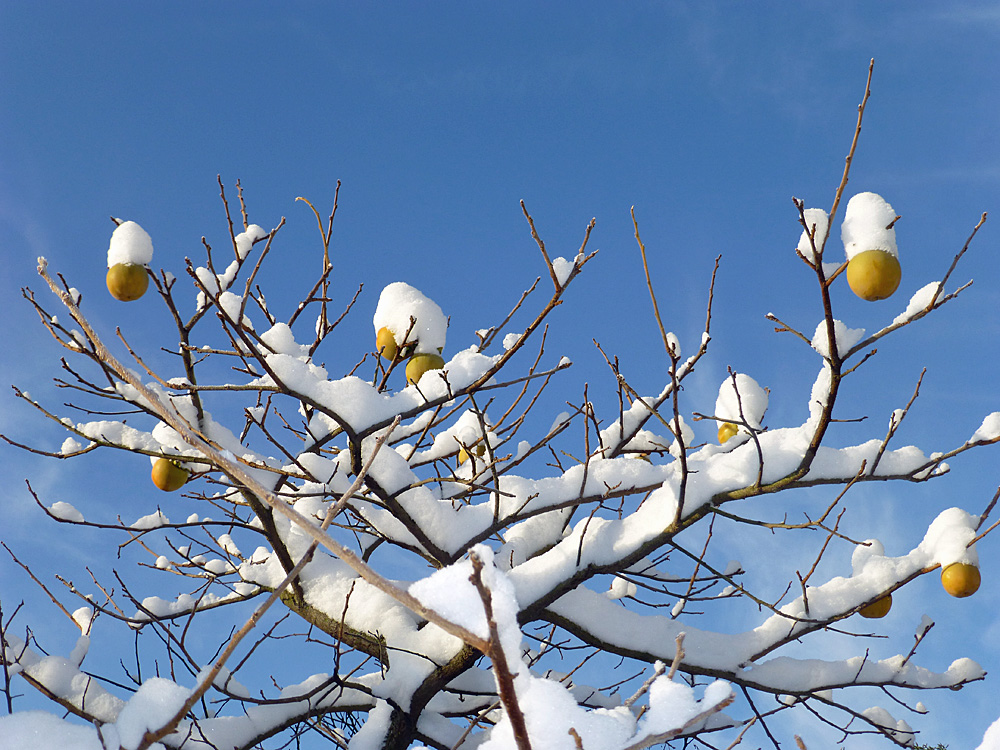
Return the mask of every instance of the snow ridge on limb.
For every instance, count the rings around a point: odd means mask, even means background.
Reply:
[[[844,704],[827,696],[830,690],[864,686],[892,686],[915,689],[956,689],[985,677],[985,671],[968,657],[955,660],[945,672],[934,672],[911,662],[914,652],[934,623],[926,618],[919,629],[911,652],[876,661],[866,654],[836,661],[781,656],[764,660],[764,656],[811,633],[821,631],[923,574],[958,560],[976,563],[974,540],[980,519],[954,507],[941,513],[930,526],[923,541],[908,554],[894,559],[883,556],[879,542],[871,540],[871,552],[860,546],[855,553],[854,574],[849,578],[833,578],[820,586],[810,587],[802,596],[777,609],[754,630],[732,634],[704,631],[662,614],[644,615],[622,608],[606,596],[580,586],[573,589],[544,609],[543,618],[588,642],[615,653],[645,661],[666,658],[666,644],[684,632],[686,656],[682,670],[692,674],[724,679],[748,689],[801,700],[818,698],[829,706],[844,709]],[[858,715],[874,726],[885,729],[886,710],[876,707]]]
[[[410,589],[423,601],[488,639],[498,691],[506,711],[481,748],[488,750],[522,750],[530,745],[569,750],[579,747],[602,747],[611,750],[638,750],[673,738],[705,722],[734,700],[729,686],[721,681],[708,686],[700,702],[691,687],[672,680],[681,656],[679,648],[674,669],[668,677],[660,663],[644,690],[649,692],[648,709],[640,719],[632,708],[634,701],[611,708],[590,709],[580,705],[569,689],[558,681],[533,674],[520,656],[523,635],[517,621],[518,606],[514,589],[506,574],[494,565],[491,548],[480,545],[472,549],[468,560],[460,561],[419,582]]]

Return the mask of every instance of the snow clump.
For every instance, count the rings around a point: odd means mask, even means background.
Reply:
[[[880,196],[871,192],[863,192],[852,197],[847,206],[841,233],[848,261],[858,253],[874,249],[881,250],[898,257],[894,227],[889,226],[896,220],[896,214],[892,207]]]
[[[715,407],[715,416],[725,421],[730,421],[741,425],[745,423],[755,430],[762,430],[762,420],[768,406],[768,392],[751,377],[742,373],[737,373],[733,376],[727,377],[720,386],[719,393]]]
[[[823,244],[828,233],[829,217],[826,211],[820,208],[805,209],[803,213],[808,230],[803,230],[798,243],[797,249],[805,258],[815,263],[815,256],[813,252],[813,242],[818,250]],[[815,225],[815,233],[810,241],[810,235]]]
[[[391,331],[398,344],[416,342],[416,353],[437,353],[445,348],[447,320],[441,308],[417,289],[404,282],[394,282],[385,287],[380,296],[373,318],[374,329],[377,331],[384,327]]]
[[[165,678],[156,677],[145,680],[122,710],[115,725],[121,746],[125,750],[135,750],[140,744],[147,731],[155,731],[166,725],[182,707],[190,694],[190,691]]]
[[[269,234],[263,228],[255,224],[253,224],[247,227],[245,231],[235,236],[236,252],[240,260],[243,260],[249,253],[254,243]]]
[[[62,520],[79,523],[85,521],[84,515],[70,503],[63,501],[58,501],[49,506],[49,512],[55,517]]]
[[[619,576],[615,576],[606,595],[611,599],[619,599],[634,596],[637,592],[637,585],[633,582]]]
[[[966,442],[967,445],[979,442],[987,442],[1000,438],[1000,412],[993,412],[985,417],[981,425],[971,437]]]
[[[567,260],[562,257],[558,257],[552,260],[552,266],[558,283],[560,287],[565,286],[571,274],[576,266],[575,262],[571,260]]]
[[[60,453],[64,455],[74,453],[81,450],[83,447],[81,443],[72,437],[68,437],[63,442],[60,449]]]
[[[855,345],[861,340],[865,333],[865,328],[849,329],[841,320],[834,320],[834,333],[837,345],[838,355],[842,358]],[[817,327],[810,345],[825,358],[830,359],[829,335],[826,320],[821,320]]]
[[[153,245],[149,234],[139,225],[133,221],[124,221],[113,231],[107,257],[107,262],[109,269],[117,264],[147,265],[152,262],[153,250]]]
[[[927,553],[931,562],[938,563],[943,568],[952,563],[959,562],[978,566],[978,556],[974,545],[969,546],[975,536],[979,518],[959,508],[954,507],[941,512],[930,526],[920,546],[921,550]]]

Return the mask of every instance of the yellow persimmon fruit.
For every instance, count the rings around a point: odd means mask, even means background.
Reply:
[[[469,459],[469,453],[465,447],[462,447],[458,454],[459,466]],[[483,457],[486,453],[486,445],[481,443],[473,448],[472,449],[473,453],[479,457]]]
[[[878,619],[887,615],[891,608],[892,604],[892,598],[890,593],[883,597],[867,605],[859,610],[859,614],[863,617],[871,619]]]
[[[179,465],[175,462],[165,458],[160,458],[153,465],[151,473],[151,478],[154,484],[162,491],[171,492],[178,490],[185,484],[189,476],[189,471]]]
[[[724,422],[719,426],[718,433],[718,439],[720,444],[723,444],[738,433],[739,427],[734,423],[728,422]]]
[[[981,576],[979,569],[973,565],[965,563],[952,563],[942,569],[941,578],[942,585],[947,593],[956,598],[962,598],[970,596],[976,592],[980,586]]]
[[[872,249],[856,254],[849,261],[846,273],[849,286],[856,295],[867,301],[875,301],[885,299],[892,295],[898,287],[901,279],[901,269],[898,257],[884,250]]]
[[[405,372],[407,382],[413,384],[417,384],[425,372],[438,369],[443,369],[444,365],[444,360],[439,354],[431,353],[419,353],[412,356],[406,366]]]
[[[144,265],[125,263],[119,263],[112,266],[108,271],[106,277],[106,283],[109,291],[113,297],[121,301],[134,301],[143,296],[148,287],[149,279]]]
[[[377,331],[376,338],[376,344],[377,350],[382,357],[391,361],[397,356],[398,351],[398,347],[393,334],[387,327],[382,327]]]

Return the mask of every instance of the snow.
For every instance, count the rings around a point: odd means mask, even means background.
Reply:
[[[718,680],[708,685],[705,689],[704,696],[700,704],[695,701],[694,692],[687,686],[670,680],[664,675],[660,675],[650,687],[649,696],[650,710],[641,723],[639,736],[661,734],[684,725],[698,714],[730,697],[732,692],[729,684]]]
[[[348,487],[353,469],[342,433],[362,433],[361,459],[371,457],[376,439],[395,415],[405,420],[371,466],[369,480],[389,501],[366,490],[352,504],[361,549],[397,542],[421,555],[433,545],[456,561],[415,581],[396,582],[441,616],[487,639],[489,631],[466,548],[487,537],[493,547],[477,545],[503,652],[536,746],[573,750],[572,725],[588,747],[616,749],[673,730],[730,698],[733,689],[723,680],[696,689],[661,675],[651,682],[646,714],[615,703],[615,695],[590,696],[554,675],[533,673],[524,658],[526,642],[516,620],[523,608],[539,605],[599,640],[669,663],[676,636],[685,632],[686,667],[789,696],[827,696],[860,680],[915,687],[951,687],[984,676],[972,660],[957,659],[943,673],[926,670],[902,656],[853,655],[837,660],[799,658],[776,650],[790,640],[808,641],[814,618],[840,620],[933,567],[978,560],[973,540],[978,518],[956,507],[944,511],[930,524],[920,545],[899,556],[891,556],[875,538],[855,548],[850,564],[808,587],[808,602],[794,586],[777,612],[761,608],[729,634],[698,629],[689,620],[708,600],[738,591],[732,585],[668,602],[658,612],[631,610],[639,587],[629,578],[644,573],[662,581],[678,580],[672,559],[661,562],[662,574],[648,560],[670,523],[706,512],[732,492],[785,477],[799,466],[830,383],[829,362],[820,369],[809,398],[810,419],[798,426],[763,429],[770,393],[743,372],[722,379],[713,416],[740,423],[744,434],[725,446],[698,443],[683,417],[669,413],[670,377],[659,394],[636,399],[623,414],[601,415],[601,446],[585,462],[542,478],[515,476],[506,462],[516,441],[516,458],[525,457],[534,443],[517,439],[455,398],[453,393],[478,379],[498,361],[469,346],[415,387],[383,392],[356,376],[332,379],[283,322],[265,326],[254,349],[266,361],[268,376],[233,385],[284,390],[303,404],[304,452],[274,460],[258,455],[207,412],[196,414],[192,401],[151,383],[151,390],[215,443],[223,455],[292,473],[281,492],[298,514],[312,520],[324,517],[332,496]],[[458,640],[411,612],[339,559],[320,550],[299,578],[306,603],[355,631],[383,637],[393,659],[356,676],[369,692],[337,691],[335,699],[371,712],[349,746],[354,750],[380,747],[393,705],[405,705],[432,670],[455,656]],[[82,633],[66,658],[24,652],[12,670],[40,675],[63,697],[87,696],[116,744],[134,749],[144,733],[170,719],[190,690],[163,678],[149,678],[127,704],[105,692],[78,669],[89,653],[93,609],[85,606],[73,615]],[[226,591],[144,598],[133,624],[183,615],[274,587],[286,574],[276,553],[261,546],[245,561],[233,536],[223,533],[215,540],[222,552],[180,547],[176,559],[154,553],[156,569],[169,570],[186,559],[213,576],[227,576]],[[886,448],[880,436],[837,448],[819,447],[803,483],[844,482],[866,465],[870,479],[912,475],[934,461],[914,446]],[[383,289],[372,322],[401,338],[411,328],[417,351],[436,352],[444,347],[448,322],[440,306],[409,285],[399,281]],[[239,709],[198,722],[223,747],[313,708],[322,698],[297,699],[327,676],[314,675],[284,693],[287,704]],[[141,414],[130,426],[106,420],[67,426],[96,441],[149,453],[175,455],[197,465],[198,451],[165,423],[143,430]],[[849,249],[881,242],[895,252],[895,235],[881,224],[893,211],[882,199],[867,192],[850,200],[842,234]],[[235,238],[237,257],[220,275],[199,267],[195,272],[228,317],[237,320],[245,299],[229,290],[254,242],[269,235],[254,224]],[[481,461],[467,462],[441,481],[427,481],[420,468],[485,440],[500,472],[499,479],[483,473],[481,496],[462,494]],[[476,741],[485,750],[514,748],[508,717],[496,711]],[[302,557],[312,537],[281,514],[274,523],[293,560]],[[588,504],[642,490],[637,509],[589,515]],[[934,281],[916,292],[894,323],[910,320],[931,304],[941,285]],[[420,721],[440,732],[459,695],[442,694]],[[913,737],[911,727],[875,705],[864,714],[905,741]],[[460,677],[486,699],[497,688],[485,663]],[[1000,411],[986,417],[967,444],[1000,440]],[[836,342],[841,356],[862,340],[865,332],[835,321]],[[70,724],[44,713],[35,720],[66,745]],[[160,509],[133,522],[134,530],[155,529],[170,522]],[[580,258],[552,261],[558,284],[566,284]],[[213,683],[238,695],[251,694],[225,669]],[[49,512],[64,520],[83,521],[83,515],[68,503],[53,503]],[[806,214],[820,241],[828,229],[825,211],[811,208]],[[816,328],[812,346],[829,358],[826,321]],[[145,403],[134,387],[122,385],[116,391],[128,400]],[[571,415],[565,411],[553,420],[549,435],[564,427]],[[277,475],[259,470],[252,475],[273,489]],[[642,451],[660,453],[652,464],[626,455]],[[510,333],[502,339],[505,350],[518,345],[522,334]],[[667,348],[679,358],[680,340],[670,332]],[[253,420],[264,420],[265,406],[245,409]],[[62,453],[80,451],[81,442],[67,438]],[[445,405],[440,411],[420,413],[429,399]],[[742,565],[730,560],[725,576],[741,574]],[[915,631],[921,637],[933,623],[925,616]],[[229,527],[247,549],[245,530]],[[812,259],[805,233],[798,249]],[[587,586],[576,585],[595,570],[599,574]],[[551,602],[554,589],[566,583],[566,592]],[[95,735],[85,726],[81,747]],[[681,441],[688,473],[681,473]],[[190,513],[187,524],[208,521]],[[623,572],[622,560],[639,560]],[[694,359],[679,365],[679,378]],[[649,419],[657,411],[668,424]]]
[[[575,262],[572,260],[567,260],[562,257],[558,257],[552,260],[552,266],[558,283],[560,287],[565,286],[571,274],[575,268]]]
[[[670,356],[677,358],[680,358],[681,354],[681,349],[679,340],[675,333],[669,331],[666,335],[666,348]]]
[[[720,384],[714,416],[726,421],[731,421],[742,426],[745,424],[757,432],[762,428],[762,420],[768,406],[768,393],[751,377],[742,373],[735,373],[734,376],[728,377]]]
[[[218,297],[219,306],[223,310],[230,321],[240,321],[252,331],[253,327],[250,323],[249,319],[245,316],[241,318],[240,315],[243,301],[242,297],[231,292],[227,291],[222,291]],[[220,279],[220,283],[225,288],[229,285],[224,283],[225,279]]]
[[[262,333],[260,337],[263,343],[273,352],[300,358],[308,357],[309,347],[297,343],[290,328],[286,323],[278,322],[268,330]],[[264,408],[258,407],[261,414]]]
[[[67,437],[63,442],[59,452],[65,455],[74,453],[80,451],[83,447],[81,443],[72,437]]]
[[[392,712],[391,704],[383,700],[379,700],[373,709],[368,712],[368,716],[362,728],[352,736],[348,746],[348,750],[379,750],[382,746],[382,740],[389,726]]]
[[[219,559],[214,559],[206,562],[202,567],[208,572],[217,576],[224,575],[230,572],[234,569],[231,563],[225,560]]]
[[[169,519],[158,509],[156,512],[142,516],[131,524],[129,528],[140,530],[151,529],[166,525],[170,523]]]
[[[694,431],[686,422],[682,416],[678,415],[668,421],[669,428],[675,436],[674,440],[670,445],[668,450],[670,454],[676,458],[680,457],[682,450],[686,450],[687,446],[690,446],[694,440]],[[676,437],[679,432],[679,439]]]
[[[583,708],[566,685],[554,680],[532,674],[519,656],[522,637],[516,621],[518,608],[513,587],[505,574],[494,566],[489,548],[478,546],[472,551],[483,560],[482,581],[490,592],[495,622],[517,696],[533,746],[556,750],[574,750],[576,744],[568,729],[576,730],[585,747],[598,747],[616,750],[656,735],[676,730],[703,711],[710,711],[731,696],[731,687],[719,680],[707,687],[701,702],[696,701],[692,688],[661,675],[651,685],[648,710],[638,725],[635,717],[625,706],[591,709]],[[470,581],[471,561],[463,560],[411,586],[410,591],[428,606],[482,635],[488,634],[480,596]],[[502,714],[480,750],[514,750],[516,746],[508,715]],[[377,714],[362,731],[367,732],[370,724],[379,726],[385,719]],[[356,747],[369,748],[365,738]]]
[[[236,252],[239,259],[242,260],[246,258],[255,242],[269,235],[263,228],[255,224],[251,224],[242,232],[235,237]]]
[[[174,601],[168,601],[156,596],[150,596],[141,601],[141,610],[134,613],[133,620],[140,623],[149,621],[151,617],[167,617],[175,615],[189,613],[198,608],[205,609],[224,602],[238,600],[256,591],[256,587],[250,581],[250,575],[244,575],[245,583],[234,587],[234,591],[221,595],[211,592],[206,593],[198,598],[193,597],[189,594],[180,594]],[[278,581],[269,578],[268,583],[273,586],[284,576],[278,575]],[[193,557],[190,562],[197,564],[204,562],[198,557]]]
[[[236,556],[240,556],[240,550],[232,538],[229,534],[223,534],[218,537],[219,546],[229,554]]]
[[[231,321],[239,320],[239,309],[243,298],[227,291],[235,279],[240,267],[239,261],[233,260],[223,273],[217,275],[206,267],[199,267],[195,269],[195,276],[206,291],[199,291],[197,295],[197,307],[199,311],[208,306],[210,297],[214,298],[218,297],[221,305]],[[244,322],[249,323],[249,319],[243,318]],[[248,326],[252,329],[252,325]]]
[[[960,562],[977,565],[978,559],[975,547],[968,545],[975,536],[978,518],[959,508],[954,507],[941,512],[928,529],[919,549],[926,553],[929,561],[945,567],[951,563]]]
[[[89,607],[80,607],[72,613],[72,616],[74,621],[80,629],[82,633],[87,633],[89,632],[94,615],[94,610]]]
[[[937,281],[927,284],[916,291],[911,297],[905,310],[901,313],[893,320],[892,325],[901,325],[929,307],[940,293],[942,286],[941,282]]]
[[[437,571],[430,576],[414,583],[410,588],[410,593],[423,603],[448,619],[484,639],[489,639],[489,632],[483,605],[478,592],[471,581],[472,569],[471,560],[467,559]],[[493,553],[489,548],[479,545],[471,551],[482,558],[485,564],[492,565]],[[513,591],[509,588],[508,595],[513,597]]]
[[[73,705],[80,705],[85,701],[88,712],[100,721],[109,722],[114,721],[124,702],[106,691],[95,679],[79,670],[79,665],[67,658],[55,655],[41,656],[30,648],[24,641],[7,629],[5,633],[6,648],[5,655],[9,663],[15,663],[12,672],[24,672]]]
[[[150,434],[119,422],[102,420],[88,423],[80,423],[76,425],[76,430],[93,441],[114,444],[133,451],[154,452],[161,450],[161,446]]]
[[[1000,719],[997,719],[986,731],[982,742],[976,750],[1000,750]]]
[[[993,412],[985,417],[981,425],[971,437],[967,440],[967,444],[992,441],[1000,439],[1000,412]]]
[[[552,434],[555,432],[571,418],[569,412],[563,411],[558,414],[553,421],[546,434]]]
[[[134,750],[139,746],[146,731],[160,729],[176,714],[190,695],[190,691],[169,680],[157,676],[145,680],[119,714],[115,727],[123,750]]]
[[[109,268],[117,264],[147,265],[152,262],[153,252],[153,245],[149,234],[140,226],[133,221],[125,221],[118,226],[112,234],[107,257],[107,263]]]
[[[56,518],[77,523],[86,521],[84,515],[71,504],[64,501],[58,501],[49,506],[49,510]]]
[[[871,192],[863,192],[852,197],[847,205],[841,233],[848,261],[857,253],[875,249],[882,250],[898,257],[894,228],[887,228],[896,219],[896,214],[892,207],[880,196]]]
[[[901,667],[902,655],[879,661],[862,656],[837,662],[777,657],[761,664],[746,664],[754,653],[765,652],[772,643],[786,639],[800,626],[786,617],[805,614],[800,596],[750,630],[741,633],[721,634],[698,629],[665,616],[641,616],[620,606],[603,594],[578,588],[568,592],[548,607],[556,614],[573,621],[596,638],[665,659],[672,658],[673,640],[683,628],[685,632],[686,663],[707,669],[730,670],[746,663],[742,678],[784,691],[810,692],[866,678],[929,687],[953,684],[982,677],[982,669],[968,658],[955,661],[945,673],[936,674],[910,663]],[[809,589],[810,616],[820,618],[849,613],[927,568],[961,559],[974,562],[974,548],[966,548],[974,533],[976,518],[954,507],[939,514],[918,547],[901,557],[884,557],[876,543],[858,552],[854,562],[854,572],[850,578],[835,577]],[[527,607],[538,590],[533,579],[549,579],[543,586],[550,587],[559,565],[543,572],[539,563],[566,545],[563,555],[573,555],[571,560],[559,557],[576,570],[575,550],[580,546],[574,534],[551,551],[515,568],[509,575],[517,588],[517,597]],[[601,560],[600,551],[611,545],[622,551],[629,546],[624,527],[620,538],[605,538],[600,545],[582,545],[581,566]],[[608,535],[616,524],[608,521],[592,532],[595,537]],[[535,569],[531,578],[525,575],[530,567]]]
[[[220,689],[235,695],[248,698],[251,697],[250,691],[236,679],[228,668],[222,667],[214,677],[212,684]],[[196,682],[200,684],[208,678],[211,667],[204,667],[197,677]]]
[[[837,345],[838,356],[842,357],[863,338],[865,332],[863,328],[854,329],[848,328],[841,320],[834,320],[834,333]],[[814,349],[827,359],[830,355],[829,334],[826,320],[821,320],[817,326],[811,344]]]
[[[102,745],[93,727],[89,725],[84,726],[67,721],[45,711],[27,710],[0,716],[0,750],[103,750]]]
[[[871,707],[862,711],[862,715],[868,718],[876,724],[890,730],[889,735],[900,744],[907,744],[913,741],[915,736],[909,725],[903,720],[897,720],[885,709],[881,707]]]
[[[79,668],[89,651],[90,643],[90,638],[86,635],[82,635],[78,638],[74,647],[71,651],[68,657],[68,661]]]
[[[797,249],[807,259],[815,263],[816,258],[813,252],[813,242],[818,250],[823,247],[827,235],[829,223],[829,217],[826,211],[820,208],[804,209],[803,215],[810,232],[803,230],[798,243]],[[811,241],[810,233],[815,226],[815,232]]]
[[[637,584],[619,576],[615,576],[607,593],[607,596],[612,599],[619,599],[634,596],[637,591]]]
[[[404,282],[389,283],[382,291],[373,318],[373,324],[376,332],[385,326],[392,332],[397,344],[417,342],[415,351],[421,353],[437,353],[445,348],[447,325],[447,320],[441,308],[417,289]]]
[[[454,423],[445,429],[438,432],[430,448],[416,452],[410,460],[411,464],[420,464],[439,459],[452,455],[462,447],[471,447],[482,441],[483,433],[479,415],[470,409],[462,412]],[[498,437],[490,431],[491,423],[488,415],[484,415],[483,420],[488,428],[486,438],[490,445],[497,445]]]

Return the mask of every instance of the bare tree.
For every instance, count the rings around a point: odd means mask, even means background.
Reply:
[[[56,593],[35,578],[81,632],[81,645],[65,658],[48,655],[16,618],[28,617],[9,601],[0,610],[6,704],[14,712],[19,679],[92,726],[105,748],[236,748],[318,746],[365,748],[638,748],[676,741],[692,747],[735,747],[751,726],[776,748],[805,744],[782,733],[777,715],[797,710],[848,735],[877,734],[900,746],[914,743],[915,731],[885,708],[862,705],[865,688],[878,688],[895,711],[920,690],[961,687],[984,676],[971,660],[937,673],[916,664],[916,651],[934,623],[922,622],[909,653],[879,660],[868,653],[868,620],[887,610],[892,592],[946,565],[970,572],[996,496],[979,516],[954,508],[943,512],[909,553],[889,558],[876,540],[851,539],[841,529],[855,486],[872,482],[926,482],[947,472],[950,459],[1000,440],[1000,414],[990,415],[965,443],[928,454],[893,442],[919,392],[892,414],[889,429],[841,449],[826,446],[829,427],[842,418],[841,383],[862,374],[877,342],[948,304],[969,286],[949,286],[953,272],[986,218],[984,214],[939,281],[918,291],[894,322],[871,335],[847,328],[836,316],[833,289],[846,274],[830,243],[868,100],[867,85],[844,172],[828,213],[794,202],[799,259],[813,277],[824,315],[812,335],[772,315],[776,328],[816,350],[818,372],[801,425],[764,426],[767,391],[741,371],[721,373],[717,405],[693,404],[682,389],[710,346],[715,267],[708,280],[704,329],[684,348],[661,315],[635,213],[635,233],[668,365],[660,392],[642,396],[612,354],[606,355],[619,408],[603,415],[584,392],[557,418],[537,412],[570,362],[547,354],[548,318],[596,255],[588,246],[593,220],[570,258],[552,257],[525,206],[521,206],[543,268],[502,321],[479,330],[477,346],[448,353],[434,304],[405,284],[384,295],[375,319],[378,353],[360,342],[350,371],[334,375],[321,362],[327,337],[365,301],[331,299],[331,242],[338,201],[326,217],[307,201],[319,225],[320,272],[293,309],[276,309],[265,297],[284,220],[268,232],[253,223],[238,182],[239,217],[218,180],[229,231],[225,253],[205,242],[202,261],[187,261],[186,278],[146,269],[153,288],[174,322],[176,341],[163,342],[168,358],[132,345],[119,330],[121,362],[82,311],[80,294],[41,258],[38,273],[66,312],[29,289],[23,294],[49,333],[67,350],[56,384],[73,395],[69,412],[15,393],[72,435],[56,453],[4,439],[26,450],[66,460],[110,448],[149,456],[163,483],[203,505],[205,511],[178,522],[169,507],[138,520],[98,519],[67,503],[49,503],[28,486],[40,508],[68,531],[94,527],[121,538],[120,554],[140,567],[135,578],[105,573]],[[773,567],[778,594],[756,588],[715,542],[736,530],[769,546],[810,531],[820,539],[813,556]],[[83,668],[88,635],[102,626],[136,634],[119,655],[127,676],[93,675]],[[759,499],[804,488],[827,493],[822,511],[772,519]],[[856,654],[837,662],[787,655],[791,643],[820,644],[829,636],[855,637]],[[852,549],[852,575],[819,581],[821,559]],[[691,421],[710,423],[720,442],[695,443]],[[299,677],[294,685],[264,678],[291,660]],[[40,563],[10,550],[32,578]]]

